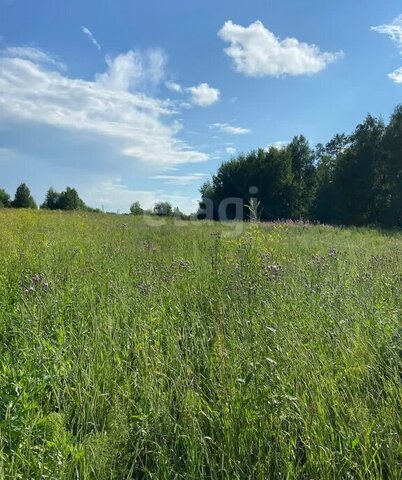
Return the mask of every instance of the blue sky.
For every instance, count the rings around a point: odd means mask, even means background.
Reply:
[[[25,180],[40,203],[50,185],[60,190],[74,185],[88,205],[126,212],[135,199],[150,208],[156,200],[168,200],[188,212],[195,210],[199,187],[214,172],[221,162],[240,152],[288,141],[295,135],[303,133],[312,143],[327,142],[335,133],[352,131],[368,112],[387,119],[402,97],[402,7],[397,0],[340,0],[333,2],[318,0],[228,0],[193,2],[186,0],[115,0],[56,2],[52,0],[0,0],[0,186],[13,193],[20,182]]]

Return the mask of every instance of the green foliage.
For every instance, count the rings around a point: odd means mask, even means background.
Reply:
[[[31,194],[29,189],[25,183],[21,183],[18,187],[15,194],[15,197],[11,204],[12,208],[21,208],[36,209],[37,207],[36,203]]]
[[[60,193],[56,192],[51,186],[47,192],[45,200],[41,206],[40,208],[42,209],[46,209],[53,210],[59,209],[60,201]]]
[[[241,155],[221,165],[213,178],[202,186],[199,218],[205,218],[203,211],[212,203],[212,218],[219,219],[219,207],[226,198],[239,198],[244,206],[243,219],[250,218],[247,206],[256,201],[260,202],[262,220],[272,220],[285,218],[317,220],[321,222],[354,225],[369,225],[402,226],[402,106],[398,106],[387,126],[381,120],[368,115],[362,124],[358,125],[352,135],[338,134],[325,146],[318,144],[314,153],[305,137],[295,137],[286,148],[253,151],[246,155]],[[231,204],[228,211],[228,219],[238,218],[235,206]],[[255,200],[249,190],[255,186],[258,191]]]
[[[172,216],[173,214],[173,209],[172,205],[168,202],[159,202],[155,204],[153,211],[154,214],[160,216]]]
[[[67,187],[66,190],[60,193],[56,192],[51,186],[48,191],[44,202],[41,206],[42,209],[57,210],[83,210],[88,208],[83,201],[79,196],[77,191],[73,188]]]
[[[50,211],[0,210],[0,478],[8,479],[262,479],[400,479],[401,329],[402,233],[293,224],[244,224],[244,235],[227,237],[227,225],[216,222],[182,222],[178,227],[172,217],[153,229],[142,217],[126,216],[124,228],[120,216],[77,211],[68,216]]]
[[[132,204],[130,207],[130,213],[133,215],[142,215],[144,214],[144,210],[141,207],[140,202],[137,201],[133,203]]]
[[[0,189],[0,208],[9,208],[11,205],[10,197],[8,193],[3,189]]]
[[[77,192],[74,188],[67,187],[65,191],[61,193],[58,203],[60,210],[80,210],[85,209],[85,204],[80,198]]]

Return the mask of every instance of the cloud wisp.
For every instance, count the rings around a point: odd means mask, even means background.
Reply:
[[[402,56],[402,14],[393,20],[390,24],[386,24],[378,26],[371,27],[372,30],[378,33],[384,34],[388,36],[392,40],[396,43],[399,50]],[[402,67],[387,75],[394,82],[398,84],[402,84]]]
[[[243,135],[253,133],[250,129],[232,125],[227,123],[215,123],[211,125],[210,126],[211,129],[216,129],[223,133],[231,135]]]
[[[183,88],[179,83],[172,81],[167,81],[165,84],[166,88],[173,92],[177,93],[181,93],[183,92]]]
[[[165,76],[165,70],[167,63],[167,55],[160,49],[153,49],[142,53],[133,50],[117,55],[116,57],[106,56],[107,71],[96,76],[96,82],[107,89],[119,91],[151,90],[158,86],[163,80]]]
[[[181,175],[156,175],[149,178],[156,180],[160,180],[169,185],[178,185],[182,186],[191,184],[195,182],[199,182],[205,178],[209,176],[209,174],[203,173],[191,173],[193,174]]]
[[[398,47],[402,54],[402,14],[393,20],[390,24],[386,24],[378,26],[371,27],[372,30],[378,33],[385,34],[391,38],[391,39],[397,43]]]
[[[98,50],[101,51],[102,49],[99,43],[92,33],[87,27],[83,26],[81,28],[83,33]]]
[[[57,59],[57,57],[52,55],[44,50],[30,46],[12,46],[3,50],[1,53],[2,56],[10,57],[14,57],[28,60],[42,66],[48,66],[59,69],[64,71],[67,69],[65,65]]]
[[[313,75],[322,71],[330,64],[343,57],[343,52],[330,53],[321,51],[318,46],[301,42],[295,38],[286,38],[281,40],[265,27],[261,21],[257,21],[246,27],[227,21],[219,31],[218,36],[230,46],[225,49],[226,54],[233,60],[235,68],[238,72],[250,77],[261,77],[266,76],[277,77],[287,75]]]

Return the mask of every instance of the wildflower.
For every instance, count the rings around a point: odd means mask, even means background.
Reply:
[[[181,269],[189,271],[191,270],[191,263],[186,260],[183,259],[179,261],[178,264]]]

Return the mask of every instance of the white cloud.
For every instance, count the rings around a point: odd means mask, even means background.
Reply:
[[[92,33],[87,27],[83,26],[81,28],[83,33],[84,33],[91,42],[99,51],[101,50],[101,46],[100,45]]]
[[[388,35],[392,40],[396,42],[402,53],[402,14],[393,20],[392,24],[386,24],[372,27],[372,30],[382,34]]]
[[[165,69],[167,62],[167,56],[162,50],[157,49],[147,51],[143,54],[132,50],[114,57],[106,56],[106,62],[108,66],[107,72],[97,75],[96,79],[97,83],[110,90],[123,91],[131,91],[150,87],[152,88],[158,85],[163,79],[165,75]]]
[[[203,107],[209,106],[215,103],[219,100],[220,94],[219,89],[213,88],[208,85],[208,83],[204,83],[187,89],[191,94],[191,100],[193,104]]]
[[[49,65],[57,68],[62,70],[66,70],[66,66],[61,62],[54,56],[40,49],[34,47],[26,46],[21,46],[17,47],[9,47],[5,49],[1,53],[2,55],[10,57],[16,57],[29,60],[38,64]]]
[[[209,159],[208,155],[191,148],[177,137],[182,125],[173,119],[174,111],[170,103],[143,94],[126,92],[129,82],[126,75],[111,75],[111,66],[116,64],[111,61],[106,77],[98,76],[97,82],[71,78],[56,71],[49,71],[38,63],[18,56],[16,50],[7,50],[0,58],[0,120],[6,123],[10,121],[26,124],[46,126],[73,134],[78,138],[88,134],[101,145],[105,143],[122,160],[127,157],[126,162],[130,160],[133,171],[140,164],[150,165],[161,170],[180,164],[201,162]],[[156,66],[159,62],[150,59],[150,64]],[[120,87],[113,91],[112,87]]]
[[[271,32],[259,20],[246,27],[235,24],[231,21],[227,21],[218,33],[219,37],[231,45],[225,49],[225,53],[233,60],[237,71],[251,77],[291,75],[311,75],[320,72],[329,64],[343,57],[343,52],[331,53],[321,52],[318,46],[300,42],[294,38],[286,38],[281,40]]]
[[[201,180],[206,177],[210,174],[202,173],[192,173],[194,174],[182,175],[156,175],[149,178],[156,180],[161,180],[165,183],[171,185],[187,185],[192,183],[201,181]]]
[[[372,30],[382,34],[388,35],[397,45],[402,55],[402,15],[397,16],[391,24],[386,24],[378,26],[372,27]],[[402,67],[387,75],[391,80],[398,84],[402,84]]]
[[[197,86],[188,87],[184,87],[178,83],[173,81],[169,81],[165,82],[165,87],[171,91],[177,93],[182,93],[186,92],[190,94],[190,99],[192,103],[184,102],[180,103],[180,108],[184,108],[187,109],[192,107],[192,105],[196,105],[202,107],[206,107],[211,105],[217,102],[220,97],[220,93],[219,89],[213,88],[207,83],[202,83]]]
[[[165,84],[166,88],[167,88],[172,91],[177,93],[181,93],[183,91],[183,87],[179,84],[175,82],[171,81],[167,81]]]
[[[402,84],[402,67],[387,75],[393,81],[398,84]]]
[[[279,150],[286,148],[289,143],[289,141],[277,141],[267,146],[266,150],[268,150],[272,147],[273,147]]]
[[[249,129],[245,128],[231,125],[232,124],[222,123],[215,123],[211,125],[210,124],[210,128],[214,128],[219,130],[220,132],[232,135],[242,135],[251,133],[253,132]]]
[[[226,153],[230,154],[231,155],[235,155],[237,153],[237,149],[233,147],[227,147],[226,149]]]

